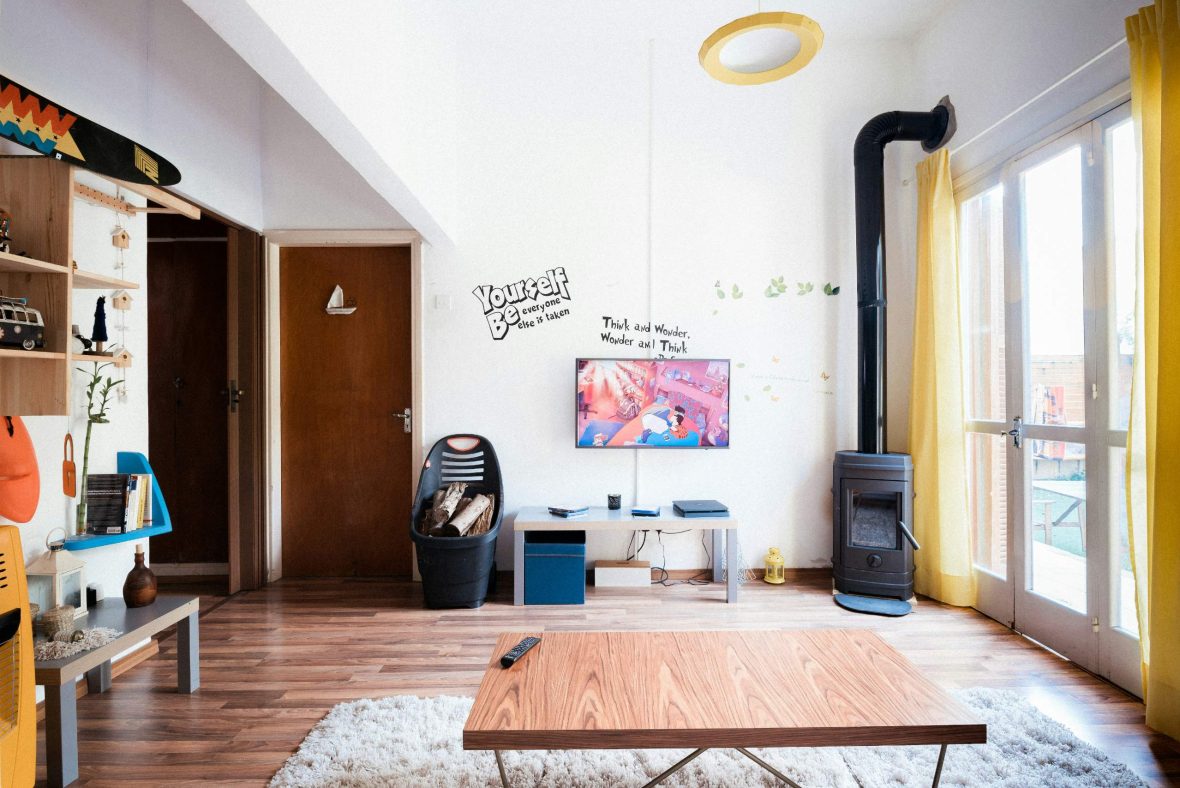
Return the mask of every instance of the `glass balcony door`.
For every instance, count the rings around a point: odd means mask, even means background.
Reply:
[[[1138,165],[1128,110],[1123,107],[1014,159],[996,177],[960,197],[961,282],[967,414],[968,492],[980,610],[1134,692],[1139,692],[1137,638],[1126,545],[1125,507],[1121,484],[1133,336],[1134,268],[1138,227]]]

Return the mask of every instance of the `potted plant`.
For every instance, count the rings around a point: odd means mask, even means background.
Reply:
[[[81,368],[77,368],[79,372],[90,375],[86,389],[87,393],[87,421],[79,499],[76,518],[76,534],[85,534],[87,516],[88,459],[93,425],[109,423],[107,413],[111,394],[119,382],[112,377],[104,377],[101,373],[102,369],[112,364],[95,362],[93,372],[88,373]]]

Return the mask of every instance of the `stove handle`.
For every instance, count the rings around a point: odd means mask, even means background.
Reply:
[[[912,532],[903,521],[898,520],[897,525],[906,539],[912,546],[914,550],[919,550],[920,546]]]

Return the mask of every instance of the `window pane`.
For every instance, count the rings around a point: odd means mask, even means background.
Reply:
[[[1114,396],[1110,398],[1112,423],[1125,430],[1129,421],[1131,376],[1135,337],[1135,299],[1139,220],[1139,184],[1140,164],[1136,148],[1132,120],[1127,120],[1107,131],[1108,164],[1110,201],[1111,249],[1114,272],[1114,295],[1110,310],[1112,314],[1112,381]]]
[[[968,512],[972,530],[974,549],[974,560],[976,565],[1002,578],[1006,577],[1007,561],[1007,454],[1005,448],[1005,440],[1002,436],[967,432],[968,476],[967,480]]]
[[[1005,395],[1005,337],[1004,330],[1005,308],[1003,259],[1003,188],[997,186],[963,203],[960,210],[961,250],[960,270],[963,343],[966,356],[964,370],[966,390],[965,404],[967,419],[1006,420]]]
[[[1043,440],[1031,440],[1031,455],[1033,468],[1028,520],[1032,537],[1032,588],[1034,592],[1082,612],[1087,611],[1086,562],[1087,542],[1085,448],[1082,444]]]
[[[1126,476],[1126,449],[1111,449],[1111,489],[1110,494],[1111,520],[1116,533],[1111,543],[1119,546],[1116,559],[1118,568],[1116,586],[1113,590],[1112,599],[1115,625],[1138,637],[1139,632],[1135,596],[1135,586],[1130,555],[1127,517]]]
[[[1086,384],[1084,347],[1081,147],[1075,146],[1024,173],[1024,227],[1027,288],[1027,310],[1031,407],[1030,423],[1084,425],[1085,392]]]

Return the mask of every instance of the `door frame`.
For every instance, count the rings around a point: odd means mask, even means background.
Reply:
[[[324,247],[345,246],[368,247],[410,247],[411,314],[410,319],[412,408],[411,473],[407,481],[412,499],[424,457],[423,430],[424,414],[422,368],[422,236],[414,230],[277,230],[262,233],[265,246],[266,308],[265,367],[264,384],[266,407],[265,444],[268,448],[265,471],[267,495],[265,519],[267,535],[266,582],[274,582],[282,577],[282,485],[280,311],[280,257],[283,247]]]
[[[268,450],[264,440],[264,427],[268,419],[265,400],[249,400],[256,416],[247,422],[250,434],[246,435],[241,422],[228,417],[227,474],[227,563],[189,563],[162,565],[159,574],[177,576],[226,574],[228,595],[257,588],[266,583],[265,474]],[[164,241],[215,241],[224,245],[226,257],[226,380],[237,378],[245,393],[262,391],[266,328],[266,311],[260,310],[249,326],[242,321],[251,313],[246,298],[257,298],[255,306],[262,306],[266,290],[260,248],[251,256],[241,234],[255,238],[259,246],[264,240],[262,234],[217,212],[157,187],[122,184],[164,207],[145,209],[150,212],[177,214],[194,221],[207,217],[225,227],[226,238],[171,238]],[[250,466],[250,487],[241,485],[243,465]],[[239,362],[251,356],[258,361],[252,369],[241,369]],[[242,504],[247,498],[252,499],[253,507]],[[244,454],[240,451],[244,442],[248,451]]]

